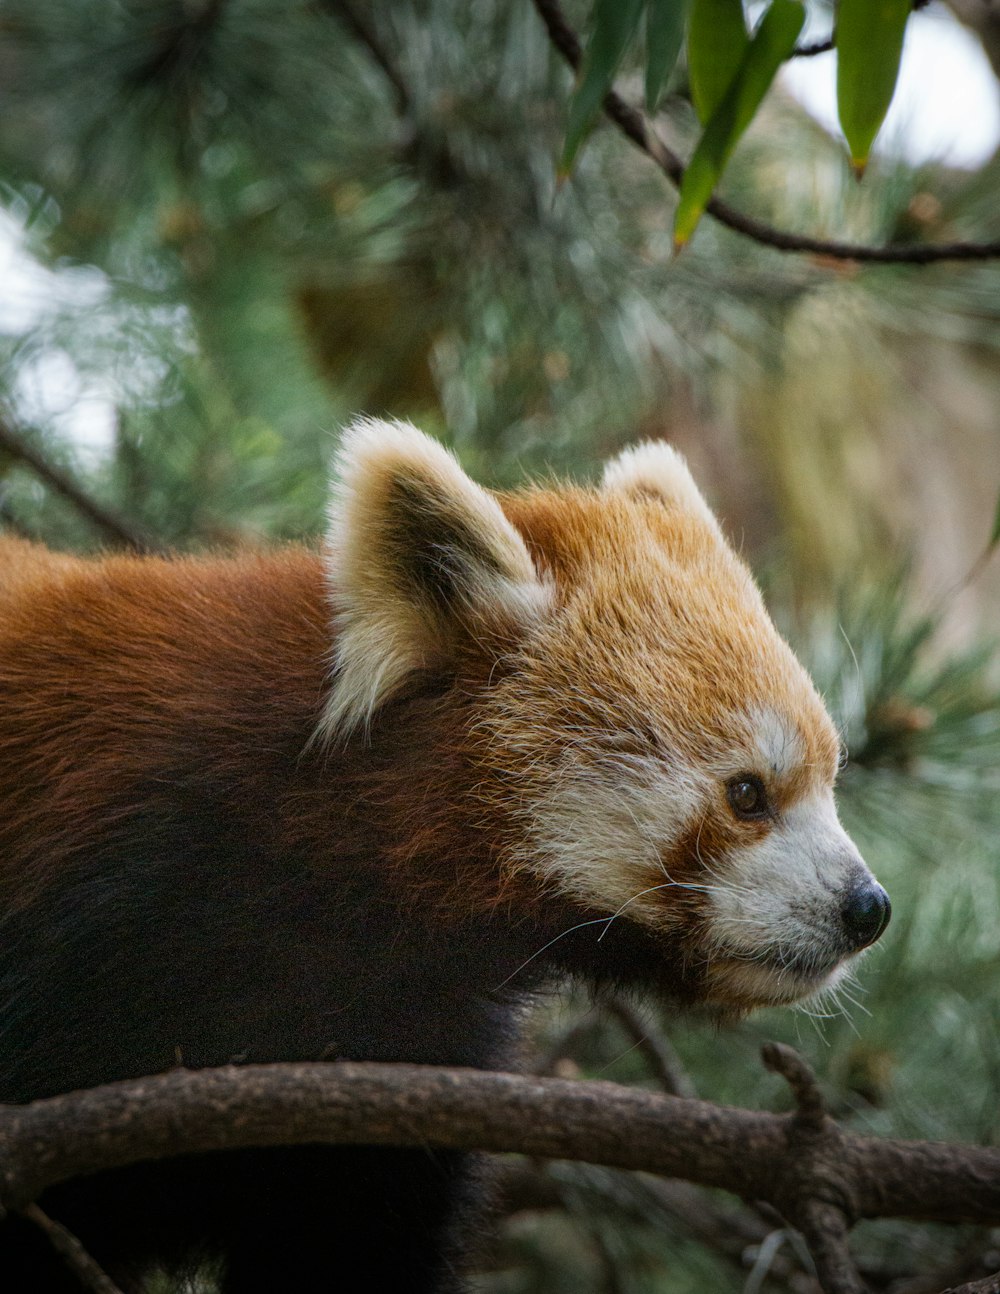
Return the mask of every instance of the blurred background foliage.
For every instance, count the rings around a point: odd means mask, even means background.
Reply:
[[[822,1073],[838,1115],[859,1132],[994,1141],[1000,1136],[1000,686],[989,636],[998,630],[996,569],[965,580],[989,536],[1000,484],[1000,264],[863,268],[769,251],[705,221],[681,258],[669,256],[673,192],[649,164],[606,126],[598,129],[563,188],[554,184],[570,82],[525,0],[3,0],[0,16],[0,400],[1,419],[103,505],[165,546],[192,549],[319,536],[336,429],[356,410],[410,417],[451,444],[472,473],[498,487],[549,470],[591,476],[607,454],[642,435],[676,442],[763,580],[778,617],[813,669],[844,729],[852,756],[842,778],[843,816],[894,898],[895,921],[841,1001],[759,1017],[726,1031],[566,995],[546,1004],[535,1025],[535,1051],[556,1071],[672,1085],[717,1101],[782,1108],[788,1097],[758,1063],[759,1043],[774,1036],[800,1046]],[[585,1167],[510,1168],[503,1225],[480,1259],[483,1294],[811,1290],[808,1260],[778,1220],[719,1196]],[[1000,237],[1000,158],[972,173],[882,156],[858,187],[837,144],[781,89],[770,97],[726,173],[731,202],[783,226],[871,242]],[[915,1294],[1000,1264],[1000,1235],[883,1223],[860,1228],[857,1241],[872,1288]],[[80,511],[9,449],[0,451],[0,520],[57,546],[94,550],[105,541]],[[688,151],[697,129],[680,67],[659,114],[659,127],[677,150]],[[638,70],[624,70],[622,86],[641,94]],[[658,1062],[642,1038],[662,1035]]]

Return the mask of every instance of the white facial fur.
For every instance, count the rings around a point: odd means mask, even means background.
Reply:
[[[735,727],[744,728],[748,735],[756,758],[753,762],[754,766],[779,777],[786,776],[804,763],[805,759],[801,737],[795,727],[776,711],[768,708],[752,711],[743,721],[735,720]]]
[[[870,873],[837,818],[832,791],[832,768],[815,778],[808,793],[777,809],[762,831],[746,831],[747,844],[732,844],[715,854],[697,828],[713,814],[726,816],[724,789],[727,778],[753,772],[772,787],[807,772],[804,741],[792,720],[768,707],[731,715],[732,749],[709,760],[685,758],[676,744],[669,751],[664,738],[657,753],[625,754],[590,737],[566,749],[545,780],[546,792],[521,808],[529,827],[529,846],[520,862],[560,890],[610,918],[620,915],[660,933],[683,932],[691,908],[676,903],[675,886],[698,892],[705,924],[694,957],[706,965],[707,1000],[786,1003],[836,983],[852,950],[844,936],[841,913],[847,892]],[[670,857],[681,841],[694,838],[694,849],[682,868]],[[742,829],[735,819],[727,822],[737,843]]]
[[[663,929],[671,908],[658,897],[659,887],[673,881],[663,863],[664,851],[679,838],[696,813],[705,791],[704,778],[678,758],[669,761],[651,756],[610,751],[602,755],[589,741],[582,751],[568,747],[548,780],[545,793],[525,808],[530,840],[522,863],[554,884],[560,892],[606,911],[608,916],[627,909],[630,918]]]
[[[847,953],[840,916],[845,894],[867,873],[859,854],[838,821],[831,791],[824,789],[782,811],[763,840],[729,852],[710,893],[710,941],[715,956],[746,963],[727,972],[759,985],[762,975],[770,982],[772,999],[787,1000],[800,996],[804,987],[820,988]]]

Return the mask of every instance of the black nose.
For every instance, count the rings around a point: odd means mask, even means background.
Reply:
[[[891,908],[889,897],[883,888],[873,881],[866,881],[850,891],[842,909],[842,915],[846,932],[855,949],[861,949],[873,943],[880,938],[889,923]]]

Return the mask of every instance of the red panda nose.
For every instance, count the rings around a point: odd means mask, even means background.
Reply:
[[[865,881],[850,891],[842,909],[842,917],[847,935],[856,950],[869,946],[879,939],[889,923],[891,912],[890,900],[884,889],[873,881]]]

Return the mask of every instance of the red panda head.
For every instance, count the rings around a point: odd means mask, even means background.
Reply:
[[[462,740],[474,769],[472,798],[460,810],[491,826],[498,868],[544,895],[564,898],[601,930],[623,921],[660,945],[689,997],[729,1010],[792,1001],[836,982],[848,957],[878,938],[888,919],[889,903],[837,820],[832,794],[840,750],[836,731],[810,680],[771,622],[749,571],[731,550],[679,454],[661,443],[628,450],[608,465],[600,489],[532,489],[497,497],[474,485],[442,447],[406,424],[364,420],[345,433],[332,520],[328,564],[336,622],[334,687],[318,735],[330,741],[365,728],[379,709],[422,673],[444,673],[475,696]]]

